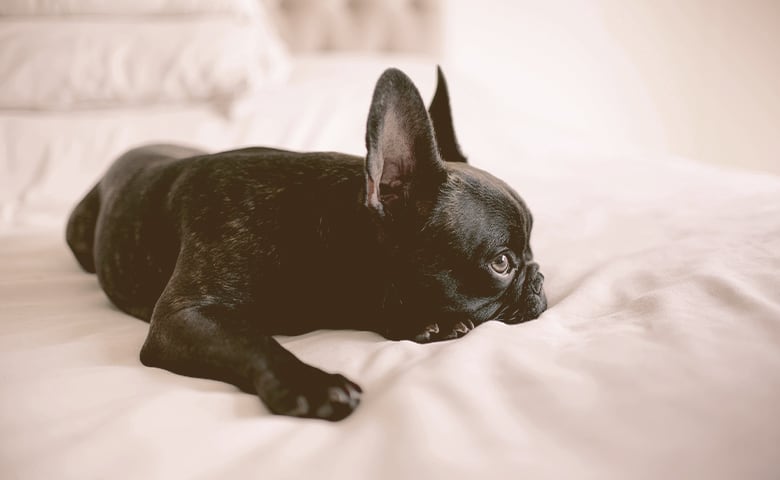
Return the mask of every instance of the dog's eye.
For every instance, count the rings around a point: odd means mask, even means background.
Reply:
[[[502,254],[498,256],[491,262],[490,267],[497,273],[501,275],[507,274],[511,268],[511,263],[508,256],[506,254]]]

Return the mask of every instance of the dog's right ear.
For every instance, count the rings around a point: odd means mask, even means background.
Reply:
[[[434,194],[446,177],[446,169],[440,157],[433,127],[419,92],[409,77],[397,69],[388,69],[380,77],[376,85],[368,117],[366,136],[367,156],[365,166],[365,205],[383,217],[388,211],[397,212],[409,205],[411,201],[428,198]]]
[[[443,159],[449,162],[458,162],[467,163],[466,157],[462,154],[455,135],[447,84],[441,68],[437,66],[437,88],[428,111],[434,127],[437,142]]]

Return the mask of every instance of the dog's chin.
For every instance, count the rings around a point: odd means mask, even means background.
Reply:
[[[548,305],[543,287],[544,277],[535,263],[528,267],[526,280],[517,300],[494,308],[493,313],[482,317],[478,320],[467,314],[438,314],[424,315],[431,321],[420,321],[413,324],[401,324],[397,321],[404,318],[415,318],[419,312],[406,312],[396,311],[384,328],[380,329],[378,333],[391,340],[409,340],[419,343],[428,343],[455,339],[464,336],[478,325],[487,321],[499,321],[506,324],[518,324],[536,319],[546,310]]]
[[[429,343],[456,339],[464,336],[472,330],[478,325],[485,322],[475,323],[468,319],[464,319],[453,322],[433,322],[426,325],[413,334],[404,336],[402,339],[409,340],[419,343]],[[497,318],[486,321],[499,321],[506,324],[518,324],[536,319],[545,311],[547,306],[546,297],[542,291],[532,297],[528,298],[525,308],[521,309],[515,314],[506,318]]]
[[[498,319],[500,322],[508,324],[518,324],[537,319],[547,308],[546,294],[542,291],[537,294],[526,296],[524,299],[525,304],[524,308],[513,315]]]

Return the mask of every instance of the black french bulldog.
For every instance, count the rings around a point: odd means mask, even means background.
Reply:
[[[321,329],[356,329],[374,331],[388,338],[428,342],[457,338],[487,320],[517,323],[537,318],[546,308],[542,277],[529,246],[532,218],[522,199],[504,182],[467,164],[455,139],[446,84],[439,68],[438,87],[428,113],[412,81],[398,69],[388,69],[377,81],[367,122],[366,159],[333,152],[302,153],[258,147],[211,154],[184,147],[160,145],[137,148],[122,155],[71,213],[67,228],[67,242],[84,270],[95,273],[108,298],[120,309],[151,324],[140,354],[141,363],[185,375],[220,380],[257,394],[272,413],[340,421],[359,404],[361,388],[340,374],[328,374],[299,360],[271,336],[278,334],[290,335]]]

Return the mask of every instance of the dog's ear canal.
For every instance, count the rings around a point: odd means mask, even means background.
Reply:
[[[451,111],[448,89],[444,75],[440,67],[437,67],[437,88],[428,111],[434,127],[436,139],[438,145],[443,159],[449,162],[458,162],[467,163],[467,160],[461,151],[456,138],[454,128]]]
[[[367,153],[365,165],[365,205],[383,217],[390,211],[394,214],[414,200],[433,198],[446,176],[446,169],[440,157],[433,127],[419,92],[409,77],[397,69],[388,69],[381,76],[376,85],[367,121],[366,141]]]

